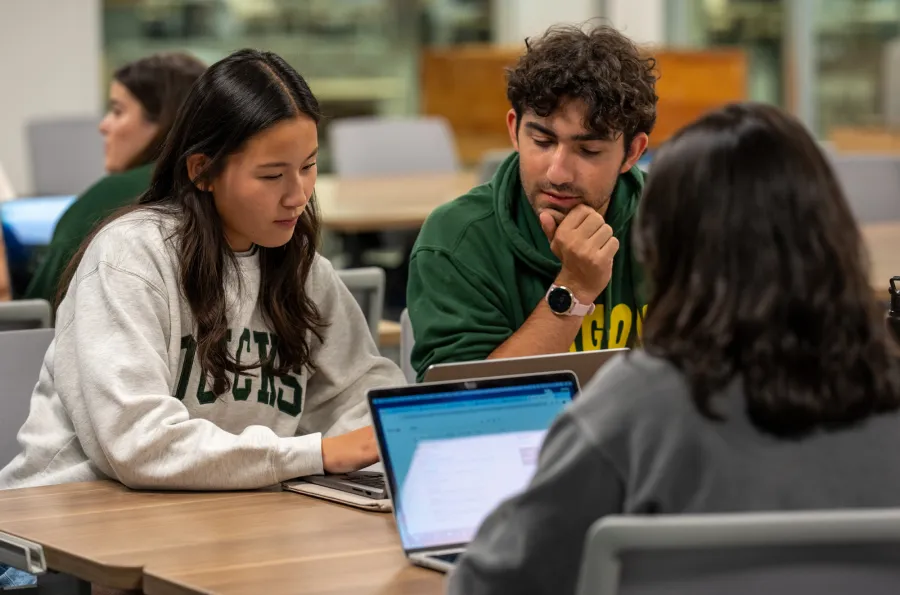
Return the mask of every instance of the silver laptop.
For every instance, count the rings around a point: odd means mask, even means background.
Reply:
[[[441,571],[451,570],[487,515],[504,500],[525,488],[535,471],[540,447],[549,426],[579,391],[577,379],[572,371],[442,383],[433,383],[373,390],[367,394],[399,535],[405,553],[413,564]]]
[[[384,473],[367,469],[343,474],[305,476],[297,479],[321,486],[377,500],[386,500],[388,497],[384,481]]]
[[[581,386],[586,386],[599,369],[615,356],[629,350],[626,348],[613,349],[509,358],[477,361],[434,364],[426,370],[424,381],[429,382],[480,378],[543,372],[551,372],[559,370],[570,370],[575,373]]]

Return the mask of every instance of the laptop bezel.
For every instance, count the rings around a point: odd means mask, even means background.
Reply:
[[[375,399],[401,398],[437,392],[461,392],[493,388],[556,382],[570,382],[574,388],[572,401],[581,390],[576,373],[564,369],[563,371],[547,372],[436,382],[428,382],[403,386],[385,387],[367,390],[367,401],[376,437],[376,441],[379,457],[384,467],[385,483],[388,495],[392,503],[392,512],[399,534],[400,530],[399,511],[395,498],[396,490],[394,468],[386,449],[386,442],[380,418],[373,403]],[[464,542],[420,547],[407,549],[400,534],[401,546],[408,557],[414,554],[425,554],[438,551],[464,550],[469,542]]]
[[[558,369],[568,369],[573,371],[581,384],[582,379],[571,365],[572,361],[566,362],[571,358],[597,359],[601,360],[594,370],[592,376],[596,374],[616,356],[631,350],[627,347],[609,349],[548,354],[481,360],[439,363],[430,365],[426,370],[424,377],[425,382],[447,382],[464,378],[497,377],[517,375],[524,373],[546,373]],[[546,364],[547,369],[533,372],[515,369],[519,367],[525,368],[536,363]],[[459,372],[454,378],[433,379],[435,374],[453,374],[454,370]]]

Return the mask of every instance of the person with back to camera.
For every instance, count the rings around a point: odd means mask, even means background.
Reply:
[[[655,60],[642,54],[633,42],[611,27],[554,26],[538,39],[528,39],[526,52],[508,73],[507,95],[512,106],[505,120],[515,152],[500,166],[492,181],[435,210],[424,224],[411,257],[407,303],[415,341],[410,360],[420,380],[432,364],[624,347],[636,344],[646,301],[641,290],[642,272],[631,251],[630,230],[645,178],[636,164],[646,148],[656,119]]]
[[[51,242],[44,254],[41,262],[24,293],[24,297],[30,299],[41,298],[55,304],[58,300],[60,279],[66,267],[92,229],[120,208],[134,203],[149,186],[154,165],[178,111],[193,84],[206,68],[205,64],[190,55],[179,53],[155,54],[127,64],[115,71],[109,90],[109,108],[98,129],[105,139],[105,168],[109,174],[86,191],[63,214],[55,227]]]
[[[85,242],[64,276],[68,289],[57,312],[56,336],[46,356],[32,399],[29,416],[18,436],[23,451],[0,473],[0,489],[112,478],[131,488],[169,490],[240,490],[270,486],[297,476],[355,471],[378,462],[377,448],[365,399],[367,389],[405,383],[400,368],[380,355],[358,304],[328,261],[316,253],[319,226],[314,194],[317,172],[319,104],[301,75],[273,53],[242,50],[211,66],[197,81],[180,110],[147,190],[136,205],[106,224]]]
[[[865,251],[859,230],[828,161],[811,135],[791,116],[770,105],[731,105],[704,116],[675,135],[655,156],[634,230],[636,249],[650,280],[650,300],[644,328],[644,351],[635,350],[610,362],[556,421],[544,441],[535,476],[523,493],[508,500],[486,519],[449,580],[450,594],[571,594],[575,590],[586,532],[595,521],[610,514],[698,513],[892,507],[900,506],[900,477],[896,472],[900,438],[900,362],[869,284]]]

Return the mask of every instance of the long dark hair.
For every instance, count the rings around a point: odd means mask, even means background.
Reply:
[[[124,65],[114,72],[113,79],[126,87],[142,106],[144,118],[157,125],[157,133],[144,149],[127,164],[126,170],[150,163],[156,160],[160,153],[166,137],[174,122],[178,109],[184,101],[194,83],[206,69],[206,65],[192,56],[182,53],[162,53],[146,57]]]
[[[258,247],[261,272],[260,309],[265,322],[279,339],[268,360],[248,365],[238,365],[227,351],[226,300],[223,285],[228,266],[237,269],[236,255],[229,249],[212,194],[199,190],[224,170],[227,158],[241,149],[250,138],[280,122],[297,117],[308,117],[318,123],[321,118],[319,104],[304,79],[282,59],[269,51],[240,50],[213,65],[199,78],[181,108],[156,165],[150,188],[139,200],[137,205],[115,215],[144,208],[176,216],[178,224],[172,238],[177,249],[181,288],[196,321],[197,358],[218,395],[230,389],[229,374],[261,366],[272,366],[274,374],[283,375],[311,366],[309,333],[321,341],[324,324],[316,305],[304,291],[316,254],[319,230],[315,196],[311,198],[288,244],[275,248]],[[188,177],[187,158],[195,153],[209,157],[208,165],[196,179]],[[67,270],[61,288],[67,287],[91,238],[87,239]]]
[[[651,295],[643,336],[647,351],[672,362],[686,375],[697,407],[708,418],[717,419],[713,395],[737,377],[743,382],[749,419],[761,430],[778,436],[798,437],[815,430],[845,427],[874,414],[900,408],[900,376],[896,351],[885,330],[883,309],[877,307],[867,274],[867,259],[859,230],[828,161],[802,124],[773,106],[744,104],[729,106],[709,114],[680,131],[658,153],[652,165],[636,225],[636,244],[651,281]]]

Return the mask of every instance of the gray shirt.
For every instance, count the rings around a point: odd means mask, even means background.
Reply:
[[[715,399],[716,410],[727,418],[721,423],[702,417],[693,404],[684,376],[667,362],[636,350],[609,363],[555,423],[546,437],[535,476],[526,491],[504,503],[487,518],[448,582],[450,594],[470,595],[534,593],[559,594],[574,593],[586,532],[596,519],[612,514],[691,513],[900,506],[900,476],[897,472],[900,447],[900,413],[882,414],[846,430],[816,433],[801,440],[781,440],[760,432],[747,418],[741,382],[735,381]]]

